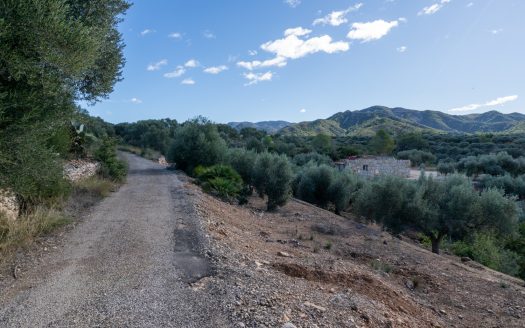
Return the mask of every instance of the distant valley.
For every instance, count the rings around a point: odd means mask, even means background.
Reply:
[[[503,133],[525,133],[525,115],[518,113],[505,114],[495,111],[491,111],[481,114],[453,115],[437,111],[427,110],[423,111],[401,108],[402,107],[391,108],[383,106],[374,106],[362,110],[339,112],[325,119],[295,123],[283,121],[267,121],[255,123],[247,122],[230,122],[228,125],[239,130],[246,127],[250,127],[262,130],[272,134],[277,133],[284,135],[311,136],[321,133],[332,136],[371,136],[379,129],[383,129],[395,135],[405,131],[431,132],[438,133],[478,133],[482,132]]]

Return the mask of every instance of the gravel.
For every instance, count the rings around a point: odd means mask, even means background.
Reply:
[[[129,154],[124,154],[130,166],[128,181],[120,190],[98,204],[89,216],[65,237],[65,246],[47,254],[45,260],[0,293],[0,327],[225,327],[232,326],[220,309],[221,290],[206,283],[199,287],[199,282],[214,274],[214,260],[202,254],[209,254],[206,236],[202,232],[199,219],[193,206],[191,196],[183,190],[183,184],[176,175],[168,171],[162,166]]]

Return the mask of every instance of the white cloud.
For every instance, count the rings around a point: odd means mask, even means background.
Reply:
[[[134,97],[135,98],[131,98],[130,101],[135,104],[141,104],[142,102],[142,100]]]
[[[345,10],[339,11],[334,11],[327,15],[321,18],[319,18],[314,20],[313,25],[325,25],[338,26],[348,22],[346,15],[351,12],[356,11],[364,5],[362,3],[358,3],[353,6],[350,7]]]
[[[182,34],[178,32],[172,32],[174,33],[170,33],[168,36],[168,37],[176,39],[180,39],[182,38]]]
[[[474,3],[473,2],[469,2],[466,6],[468,8],[472,7],[473,5],[474,7]]]
[[[398,52],[403,53],[407,51],[407,47],[405,46],[401,46],[396,49]]]
[[[492,33],[490,34],[496,35],[501,33],[502,31],[503,33],[503,29],[499,28],[500,29],[494,29],[490,31]]]
[[[294,29],[289,29],[285,31],[285,38],[267,42],[260,46],[262,49],[268,52],[276,54],[276,58],[283,57],[281,58],[295,59],[303,57],[307,55],[319,52],[332,53],[347,51],[349,48],[349,43],[342,41],[336,42],[332,42],[332,38],[328,35],[324,35],[319,37],[314,37],[304,40],[298,37],[297,33],[304,35],[307,30],[305,29],[296,28]]]
[[[291,7],[294,8],[301,4],[301,0],[284,0],[285,3]]]
[[[300,27],[295,27],[297,28],[290,28],[285,30],[284,35],[285,36],[292,36],[290,35],[299,36],[304,36],[309,34],[312,32],[311,30]]]
[[[306,111],[306,109],[302,108],[302,110],[301,108],[299,112],[301,113],[305,113]]]
[[[392,28],[397,27],[399,24],[397,20],[392,21],[388,22],[383,20],[375,20],[375,21],[363,23],[353,23],[351,29],[347,35],[348,39],[361,40],[363,42],[367,42],[380,39],[388,34]]]
[[[184,65],[186,67],[190,68],[194,68],[198,66],[199,66],[199,62],[198,61],[194,59],[191,59],[187,61]]]
[[[256,84],[259,82],[264,81],[271,81],[273,77],[273,73],[269,71],[270,72],[262,73],[251,73],[253,72],[248,73],[244,73],[243,75],[249,82],[245,84],[246,86]]]
[[[249,62],[242,61],[237,63],[238,66],[244,68],[248,70],[252,70],[260,68],[265,68],[274,66],[278,67],[282,67],[286,66],[287,63],[285,58],[281,57],[275,57],[275,58],[263,61],[259,61],[257,60]]]
[[[451,2],[451,0],[440,0],[440,1],[429,6],[423,8],[418,14],[419,15],[431,15],[436,13],[443,8],[446,4]]]
[[[182,66],[178,66],[174,71],[166,73],[163,76],[166,78],[174,78],[182,76],[186,71],[186,69]]]
[[[204,69],[204,72],[210,74],[218,74],[228,69],[228,67],[224,65],[219,65],[221,66],[209,67]]]
[[[250,56],[254,56],[258,54],[257,50],[249,50],[248,53]]]
[[[181,84],[186,85],[194,85],[196,83],[193,79],[189,78],[186,79],[185,78],[182,82],[181,80]]]
[[[163,59],[158,62],[148,65],[147,70],[150,71],[155,71],[159,70],[162,66],[167,65],[168,62],[167,59]]]
[[[216,37],[211,31],[207,30],[206,29],[203,33],[203,37],[207,38],[208,39],[215,39]]]
[[[153,33],[156,31],[151,29],[150,29],[146,29],[141,32],[140,33],[141,36],[144,36],[148,34]]]
[[[408,20],[404,17],[400,17],[399,19],[398,17],[398,21],[404,23],[408,22],[406,21]]]
[[[514,101],[518,99],[518,95],[512,95],[510,96],[500,97],[494,100],[489,101],[482,104],[471,104],[464,106],[450,109],[449,112],[463,112],[472,111],[480,108],[487,107],[497,106],[505,104],[505,103]]]

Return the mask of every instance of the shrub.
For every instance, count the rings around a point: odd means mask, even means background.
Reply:
[[[320,165],[324,164],[326,165],[330,165],[333,163],[331,159],[327,156],[316,152],[311,152],[309,153],[299,154],[294,157],[293,159],[293,163],[298,166],[303,166],[309,163],[315,164],[316,165]]]
[[[413,167],[418,167],[423,164],[431,164],[435,162],[436,158],[433,154],[428,152],[414,149],[409,150],[401,151],[397,153],[397,157],[400,159],[410,160]]]
[[[517,254],[508,250],[504,249],[498,240],[493,234],[487,233],[475,233],[470,241],[460,241],[452,244],[451,249],[456,255],[468,257],[490,268],[512,275],[518,275],[520,270],[518,263],[519,259]]]
[[[226,165],[215,165],[207,168],[201,167],[197,167],[194,172],[198,180],[202,185],[204,190],[226,200],[231,200],[237,198],[241,193],[243,186],[242,179],[238,173],[230,166]]]
[[[451,174],[455,172],[455,167],[453,163],[447,162],[439,162],[437,166],[437,171],[442,174],[446,175]]]
[[[59,156],[46,146],[45,141],[35,135],[29,133],[7,140],[0,140],[0,189],[10,189],[16,194],[23,210],[27,210],[41,203],[51,204],[67,196],[70,191],[70,185],[64,178],[62,166],[62,161]],[[4,149],[8,149],[7,151],[3,152]],[[5,159],[1,158],[5,155]]]
[[[99,161],[101,165],[99,173],[103,177],[112,180],[116,182],[121,182],[125,179],[127,172],[127,168],[124,162],[118,159],[116,149],[116,143],[113,139],[105,138],[100,146],[95,153],[95,158]]]

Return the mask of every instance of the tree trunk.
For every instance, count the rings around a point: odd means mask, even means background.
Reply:
[[[440,254],[440,244],[444,236],[444,235],[440,233],[439,232],[437,236],[430,236],[431,241],[432,245],[432,252],[436,254]]]

